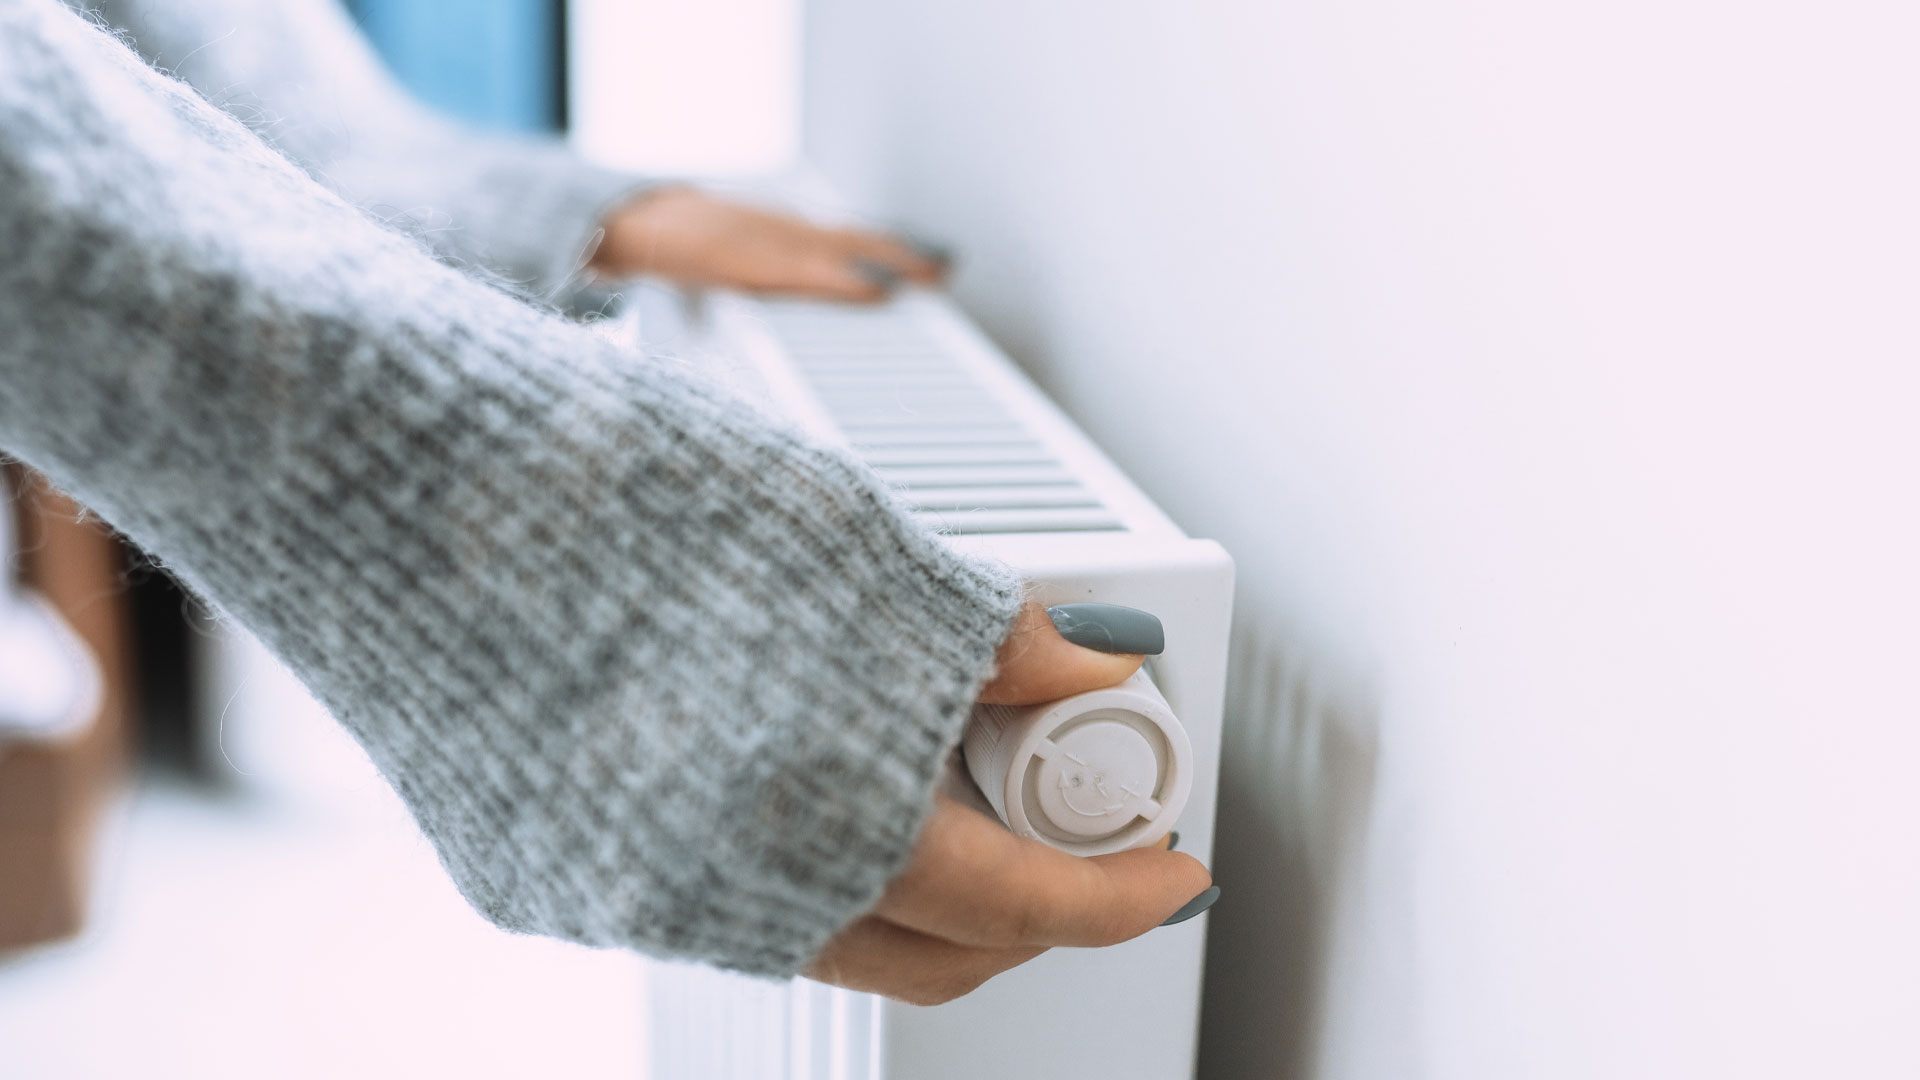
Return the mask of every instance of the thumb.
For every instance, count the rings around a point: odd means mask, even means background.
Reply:
[[[979,695],[982,703],[1014,705],[1036,704],[1114,685],[1131,676],[1143,663],[1144,654],[1159,654],[1163,637],[1158,619],[1145,611],[1109,604],[1067,604],[1048,609],[1030,601],[1023,607],[997,654],[995,674]]]

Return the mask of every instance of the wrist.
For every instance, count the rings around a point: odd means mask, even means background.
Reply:
[[[665,184],[637,193],[609,211],[601,221],[602,238],[586,262],[587,269],[595,274],[624,275],[657,272],[660,251],[676,206],[687,196],[697,196],[697,190],[685,184]]]

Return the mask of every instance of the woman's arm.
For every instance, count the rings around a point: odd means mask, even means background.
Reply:
[[[351,202],[421,238],[449,262],[490,272],[532,298],[553,298],[584,266],[615,278],[654,273],[688,285],[709,285],[846,300],[878,300],[904,280],[935,284],[945,274],[945,253],[864,229],[825,227],[681,186],[593,166],[556,138],[481,133],[427,109],[396,82],[335,0],[67,0],[92,9],[123,33],[149,62],[180,77]]]
[[[557,138],[484,133],[457,123],[420,104],[393,78],[336,0],[67,0],[74,6],[95,10],[152,65],[179,77],[349,201],[422,239],[448,262],[487,270],[531,297],[550,297],[573,277],[594,251],[605,216],[655,184],[635,175],[588,164]]]
[[[875,900],[908,858],[927,814],[932,783],[1013,616],[1018,585],[999,569],[960,559],[910,525],[873,478],[847,458],[780,430],[672,363],[636,356],[449,270],[323,190],[239,125],[52,0],[0,0],[0,440],[160,558],[286,660],[363,744],[406,801],[467,898],[494,921],[515,929],[789,975]]]

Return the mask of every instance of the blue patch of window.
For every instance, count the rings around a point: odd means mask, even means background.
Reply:
[[[446,112],[482,126],[523,131],[550,131],[564,126],[564,0],[347,0],[347,5],[398,77],[426,102]]]

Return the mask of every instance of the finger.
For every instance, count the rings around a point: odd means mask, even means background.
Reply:
[[[1090,858],[1070,856],[1038,842],[1018,838],[992,819],[942,798],[922,834],[907,868],[891,882],[873,913],[911,929],[961,944],[992,948],[1051,946],[1099,947],[1119,943],[1153,929],[1211,885],[1210,873],[1192,857],[1149,848]]]
[[[894,268],[912,280],[927,284],[936,283],[944,278],[947,270],[947,261],[935,258],[896,237],[863,230],[838,230],[833,239],[845,258],[852,259],[869,259]]]
[[[996,656],[996,673],[979,695],[981,701],[992,704],[1036,704],[1118,684],[1133,674],[1144,663],[1141,655],[1103,653],[1073,644],[1061,636],[1044,608],[1029,602],[1022,610]]]
[[[964,946],[901,927],[880,918],[865,917],[835,936],[801,973],[817,981],[919,1005],[941,1004],[970,992],[995,975],[1031,960],[1046,950],[1039,948],[986,949]]]
[[[768,222],[762,234],[777,241],[790,264],[820,268],[836,262],[842,272],[826,274],[839,283],[823,286],[844,293],[849,269],[869,287],[886,294],[904,282],[936,283],[944,274],[943,264],[901,240],[867,230],[821,226],[801,218],[782,216]]]
[[[898,281],[898,275],[886,276],[864,273],[859,265],[847,262],[827,252],[786,249],[776,256],[766,256],[752,268],[752,279],[744,286],[757,293],[794,295],[847,302],[874,302],[885,298]]]

